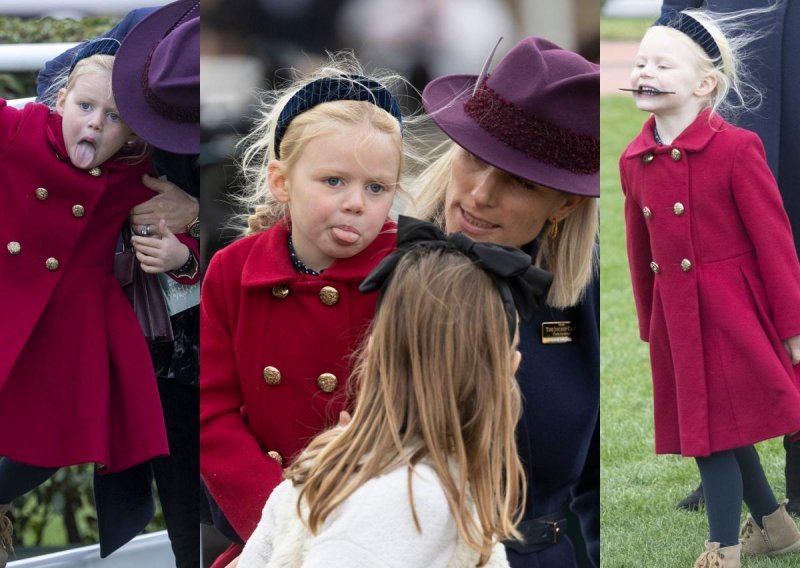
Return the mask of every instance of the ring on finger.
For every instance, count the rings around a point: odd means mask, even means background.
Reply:
[[[141,231],[141,235],[146,237],[150,235],[150,225],[148,224],[144,224]]]

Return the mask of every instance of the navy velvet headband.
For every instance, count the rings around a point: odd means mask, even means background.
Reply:
[[[310,82],[297,91],[286,104],[279,115],[276,126],[274,140],[275,157],[280,158],[279,151],[281,141],[290,122],[298,115],[317,105],[327,102],[343,100],[362,101],[370,102],[386,111],[396,118],[402,127],[402,116],[400,108],[396,100],[383,85],[370,79],[356,75],[348,75],[340,77],[324,78]]]
[[[71,74],[78,62],[94,55],[108,55],[115,56],[117,51],[120,46],[120,41],[113,38],[97,38],[86,42],[79,47],[70,65],[69,72]]]
[[[672,28],[685,34],[702,48],[710,58],[715,61],[721,57],[718,46],[709,32],[702,24],[687,14],[673,10],[669,10],[660,16],[652,26],[664,26]]]

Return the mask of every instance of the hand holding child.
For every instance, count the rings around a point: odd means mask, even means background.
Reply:
[[[133,236],[131,240],[143,271],[149,273],[161,273],[176,270],[185,264],[190,253],[189,248],[178,240],[176,236],[170,231],[165,220],[161,218],[155,235],[146,237],[142,236]]]
[[[800,361],[800,335],[797,335],[784,340],[784,346],[787,352],[791,358],[793,365],[797,365]]]

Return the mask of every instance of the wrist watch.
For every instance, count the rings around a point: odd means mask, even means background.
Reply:
[[[187,232],[192,238],[196,239],[200,239],[200,221],[199,217],[197,217],[187,225]]]

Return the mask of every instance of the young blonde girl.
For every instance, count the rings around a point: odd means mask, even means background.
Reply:
[[[398,249],[363,284],[364,291],[382,288],[380,305],[353,376],[358,393],[354,415],[349,425],[320,433],[286,473],[287,480],[276,488],[264,509],[262,520],[244,550],[238,568],[273,566],[507,566],[504,548],[497,540],[519,536],[515,528],[522,514],[525,496],[524,472],[516,451],[515,430],[520,413],[520,392],[513,375],[519,363],[516,316],[508,291],[509,281],[537,279],[537,271],[522,251],[475,243],[460,233],[448,238],[428,223],[401,216],[398,232]],[[508,259],[517,266],[499,274],[487,267],[501,267]]]
[[[280,91],[268,93],[258,128],[245,140],[244,169],[246,185],[243,198],[255,212],[249,217],[249,235],[215,255],[208,269],[201,300],[201,472],[210,494],[232,527],[228,536],[243,543],[255,528],[266,499],[282,478],[282,471],[318,432],[336,423],[340,411],[348,407],[346,384],[351,371],[348,361],[372,318],[376,297],[359,293],[358,284],[394,246],[395,226],[388,216],[404,170],[403,120],[397,102],[387,89],[388,81],[365,77],[354,58],[345,55],[334,59],[330,65]],[[223,566],[242,549],[235,546],[215,564]]]
[[[140,532],[152,515],[152,501],[128,493],[135,466],[168,452],[161,409],[147,345],[135,316],[113,273],[113,257],[118,235],[130,208],[154,195],[140,181],[151,168],[135,136],[119,116],[111,90],[111,70],[118,41],[89,43],[77,56],[65,87],[59,91],[54,112],[45,105],[30,104],[20,111],[0,100],[0,170],[6,204],[0,212],[0,238],[5,246],[0,261],[0,431],[0,550],[0,566],[4,566],[11,546],[11,526],[5,515],[11,501],[43,483],[62,466],[94,462],[98,467],[95,486],[103,557]],[[114,510],[114,504],[125,503],[121,510]]]
[[[800,272],[788,220],[757,135],[724,122],[718,111],[734,106],[749,107],[742,71],[742,37],[729,40],[723,29],[737,19],[719,20],[704,11],[666,12],[643,37],[630,82],[637,108],[653,113],[638,137],[627,147],[620,161],[629,258],[641,338],[650,343],[655,402],[656,451],[695,457],[705,489],[710,538],[695,566],[740,566],[740,554],[781,554],[800,549],[800,532],[770,490],[753,443],[800,429],[800,394],[796,364],[800,361]],[[750,511],[739,542],[737,531],[743,499]]]

